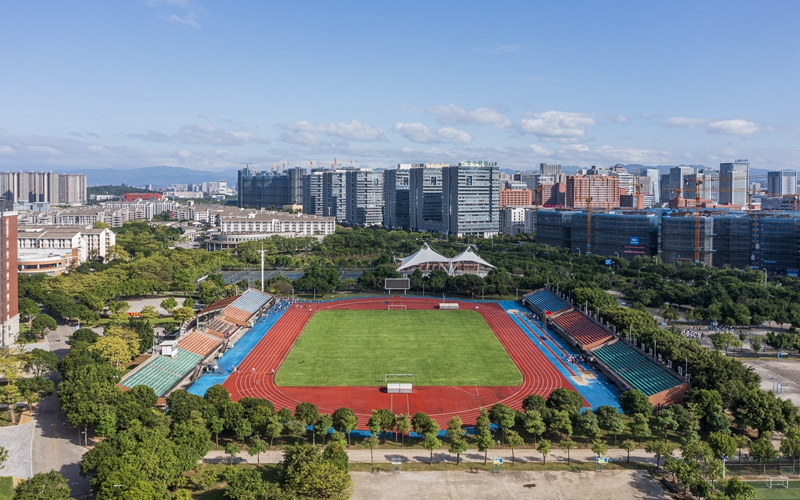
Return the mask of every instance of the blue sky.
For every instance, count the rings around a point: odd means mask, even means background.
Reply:
[[[176,0],[76,1],[0,2],[0,169],[51,169],[132,168],[164,164],[216,171],[249,162],[262,169],[281,162],[294,166],[357,162],[360,166],[385,167],[408,162],[455,162],[468,159],[497,161],[503,168],[530,169],[542,161],[584,166],[621,163],[718,165],[721,161],[747,157],[754,168],[800,169],[800,1],[540,2],[347,2],[288,2]]]

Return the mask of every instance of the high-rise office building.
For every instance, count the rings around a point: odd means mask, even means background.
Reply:
[[[392,229],[410,228],[410,174],[411,164],[399,164],[396,169],[388,169],[384,171],[384,178],[383,182],[384,190],[384,204],[383,223],[385,227]]]
[[[445,231],[442,222],[442,170],[450,166],[445,164],[416,164],[409,170],[410,188],[409,192],[410,202],[410,227],[415,230],[420,231],[434,232]]]
[[[659,169],[655,168],[646,168],[643,173],[651,179],[651,190],[645,194],[651,194],[653,197],[653,202],[656,206],[660,204],[661,200],[661,173]]]
[[[5,172],[0,174],[0,195],[11,203],[24,202],[47,202],[54,204],[80,205],[86,203],[87,197],[87,191],[86,176],[82,174],[60,174],[52,172]]]
[[[687,178],[695,173],[695,169],[687,166],[678,166],[670,168],[668,190],[668,197],[662,201],[672,200],[678,198],[678,194],[680,193],[681,198],[686,199],[685,191]]]
[[[303,189],[302,184],[306,169],[298,167],[286,169],[283,173],[276,171],[256,171],[248,168],[242,169],[238,172],[238,207],[243,208],[247,207],[256,208],[266,208],[272,206],[280,208],[286,205],[298,205],[303,203]]]
[[[500,228],[499,221],[499,193],[500,183],[497,163],[484,161],[461,162],[456,166],[442,168],[442,222],[446,232],[460,236],[471,235],[489,237],[498,234]]]
[[[323,185],[324,169],[312,169],[310,174],[305,175],[303,181],[303,209],[306,214],[324,216],[325,199]]]
[[[6,211],[10,203],[0,199],[0,310],[3,310],[0,314],[0,347],[8,347],[17,341],[19,334],[18,291],[18,228],[17,213],[13,211]]]
[[[552,164],[540,163],[539,170],[539,174],[544,175],[559,176],[562,172],[560,164]]]
[[[738,205],[746,209],[748,201],[749,175],[749,160],[738,160],[734,162],[721,163],[719,177],[720,189],[719,199],[721,204]]]
[[[797,194],[797,171],[773,171],[768,173],[768,184],[767,189],[769,197],[777,197],[787,195],[793,195]]]
[[[347,223],[347,209],[348,197],[346,169],[340,169],[338,170],[326,170],[323,174],[323,198],[324,202],[323,211],[324,216],[336,217],[337,222]]]
[[[383,190],[383,173],[374,171],[370,169],[354,169],[346,171],[347,188],[348,192],[347,199],[347,222],[352,225],[366,226],[379,225],[383,223],[383,207],[384,203]]]

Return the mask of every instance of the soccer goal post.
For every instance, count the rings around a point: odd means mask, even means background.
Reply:
[[[389,303],[388,305],[388,309],[389,311],[394,310],[403,310],[403,311],[407,310],[407,306],[404,304],[395,304]]]
[[[775,487],[782,487],[788,490],[789,484],[789,478],[786,476],[778,476],[776,477],[769,477],[766,482],[767,488],[772,489]]]

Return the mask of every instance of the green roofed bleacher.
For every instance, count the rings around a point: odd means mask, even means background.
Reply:
[[[204,357],[182,349],[178,349],[178,354],[173,358],[169,356],[159,356],[151,362],[134,373],[121,382],[122,386],[131,389],[139,385],[150,386],[159,397],[163,396],[171,387],[190,372]]]
[[[651,362],[644,354],[622,342],[617,342],[593,351],[593,354],[624,380],[632,387],[639,390],[647,396],[651,396],[658,393],[679,385],[681,382]]]

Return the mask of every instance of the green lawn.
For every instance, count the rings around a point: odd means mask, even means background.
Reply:
[[[13,482],[13,478],[10,476],[4,476],[0,478],[0,500],[11,500],[14,494]]]
[[[770,500],[796,499],[800,498],[800,481],[789,481],[789,489],[773,484],[772,489],[767,488],[764,481],[758,481],[756,482],[747,482],[756,489],[756,499],[761,500],[761,499]]]
[[[320,311],[313,316],[276,374],[277,385],[286,386],[382,386],[386,373],[409,373],[414,375],[414,384],[421,386],[512,386],[521,384],[521,374],[483,318],[476,311]],[[394,382],[407,382],[399,379]]]

